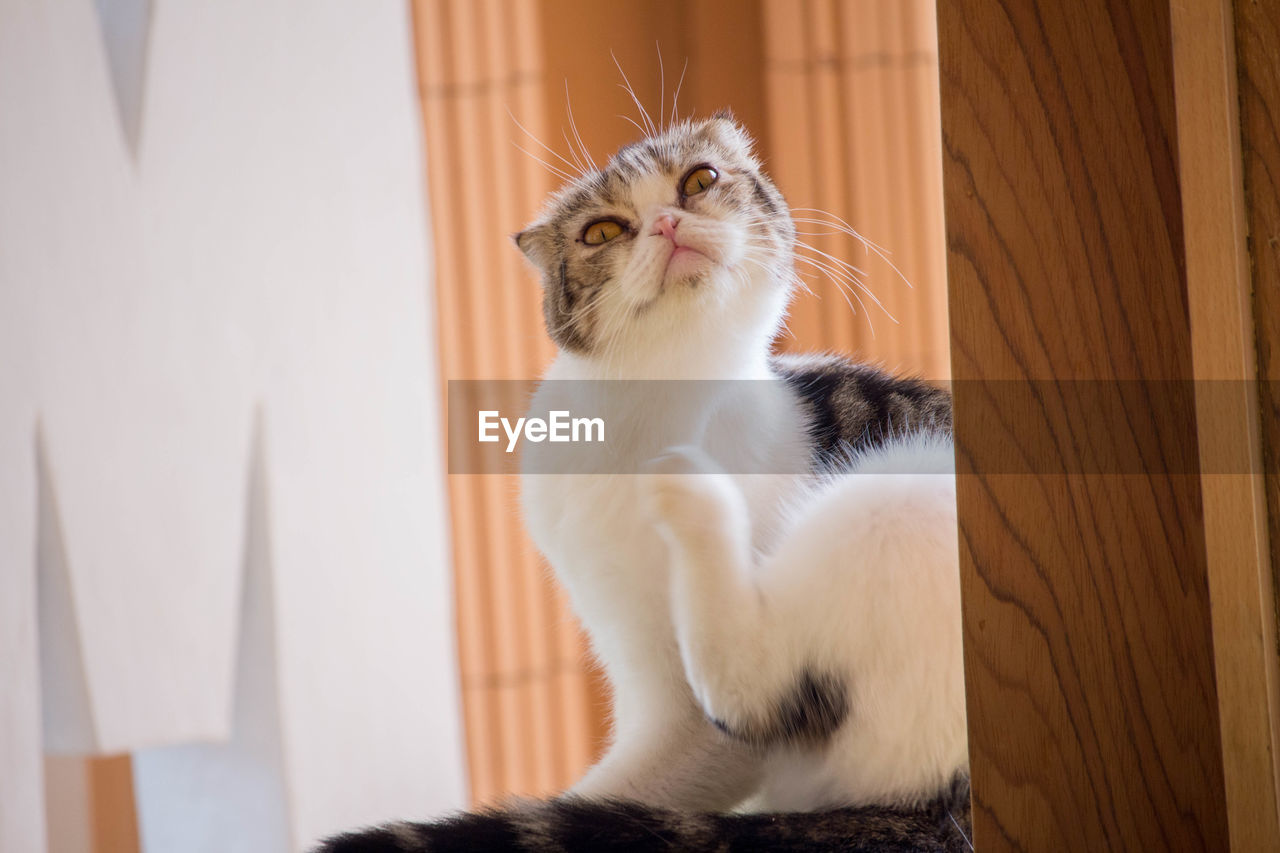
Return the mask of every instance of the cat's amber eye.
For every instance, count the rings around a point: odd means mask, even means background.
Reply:
[[[603,219],[594,222],[587,226],[583,233],[582,241],[590,245],[599,245],[615,239],[623,233],[624,228],[617,220]]]
[[[708,166],[701,166],[691,171],[684,179],[682,187],[682,194],[686,197],[697,195],[703,192],[718,180],[718,174],[716,170]]]

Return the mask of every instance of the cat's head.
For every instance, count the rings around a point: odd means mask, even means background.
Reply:
[[[712,334],[721,339],[761,338],[755,345],[766,347],[782,317],[793,276],[794,227],[783,197],[761,169],[748,134],[725,112],[707,120],[683,122],[621,149],[603,169],[582,175],[555,194],[537,221],[515,236],[516,243],[543,276],[545,318],[549,334],[561,349],[589,358],[610,358],[619,351],[669,347],[691,335]]]

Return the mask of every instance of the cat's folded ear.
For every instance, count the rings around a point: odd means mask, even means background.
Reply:
[[[535,224],[511,236],[514,243],[531,263],[541,271],[545,270],[550,263],[553,253],[553,248],[551,241],[550,229],[545,224]]]
[[[732,147],[742,146],[748,149],[752,148],[754,143],[730,108],[724,107],[714,112],[704,125],[702,134],[724,145]]]

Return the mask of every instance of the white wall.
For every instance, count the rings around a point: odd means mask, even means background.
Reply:
[[[97,6],[110,16],[113,0],[0,0],[0,676],[7,687],[0,713],[0,850],[40,850],[37,683],[45,685],[44,741],[54,752],[134,751],[144,840],[149,851],[259,849],[282,832],[296,848],[333,829],[398,815],[423,815],[463,803],[463,772],[453,635],[420,143],[407,9],[399,2],[240,0],[205,3],[152,0],[140,91],[117,98]],[[240,819],[250,775],[279,799],[252,827]],[[131,144],[129,97],[141,97],[136,144]]]

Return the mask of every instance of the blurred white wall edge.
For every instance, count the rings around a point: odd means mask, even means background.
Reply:
[[[133,751],[143,844],[148,852],[300,849],[338,829],[398,817],[423,817],[465,804],[464,773],[424,190],[409,16],[404,2],[230,0],[215,5],[153,1],[136,149],[118,111],[94,0],[0,0],[0,327],[0,678],[0,850],[41,850],[39,678],[50,695],[80,696],[87,709],[44,709],[44,741],[57,752]],[[61,570],[68,601],[40,601],[39,612],[74,616],[35,629],[37,483],[43,477],[55,501],[63,567],[43,559],[39,572]],[[72,646],[80,655],[46,656],[46,672],[37,675],[36,634],[49,646]],[[48,466],[35,465],[37,431]]]

